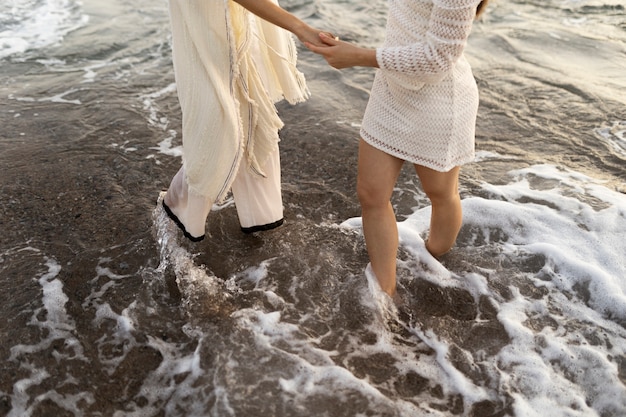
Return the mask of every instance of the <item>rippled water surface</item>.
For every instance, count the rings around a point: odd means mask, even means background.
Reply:
[[[621,0],[494,1],[474,27],[467,51],[482,95],[477,130],[477,160],[461,170],[464,225],[455,248],[438,263],[423,249],[431,208],[409,166],[404,169],[393,197],[400,232],[399,283],[403,304],[397,308],[379,293],[365,272],[367,262],[354,187],[358,130],[373,77],[372,69],[332,70],[301,46],[299,63],[314,97],[298,106],[278,105],[284,122],[281,149],[286,224],[277,230],[252,236],[241,234],[232,200],[214,208],[208,223],[209,238],[197,245],[186,242],[158,208],[157,201],[180,165],[180,114],[173,76],[166,1],[12,0],[0,4],[0,228],[0,336],[0,416],[546,416],[626,416],[626,155],[626,10]],[[372,48],[383,41],[387,2],[291,0],[280,3],[310,23]]]

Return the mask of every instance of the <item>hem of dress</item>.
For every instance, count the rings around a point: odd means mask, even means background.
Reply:
[[[193,236],[188,232],[183,224],[179,219],[171,210],[166,204],[163,199],[162,204],[165,211],[168,216],[179,228],[183,232],[184,236],[193,242],[197,242],[201,241],[206,237],[204,235],[197,237]]]
[[[242,232],[248,234],[261,231],[266,231],[274,229],[280,226],[284,223],[284,219],[282,218],[277,221],[263,225],[259,225],[250,227],[241,227]]]
[[[450,164],[443,166],[435,161],[428,159],[421,158],[415,155],[411,155],[396,148],[390,146],[372,136],[363,129],[360,133],[363,140],[375,148],[390,155],[411,163],[429,168],[439,172],[447,172],[456,167],[472,162],[475,158],[474,154],[469,157],[460,158]]]

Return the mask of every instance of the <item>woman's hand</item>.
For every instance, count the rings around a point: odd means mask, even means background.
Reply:
[[[376,49],[363,48],[341,40],[323,32],[319,34],[319,39],[323,45],[319,47],[319,42],[313,42],[303,41],[306,47],[313,52],[323,56],[329,65],[337,69],[359,66],[372,67],[378,67],[376,56]]]
[[[309,26],[305,23],[301,22],[301,26],[294,30],[294,34],[304,45],[310,44],[316,46],[321,47],[325,45],[321,39],[320,34],[324,34],[328,37],[334,37],[331,33],[327,32],[323,32]]]

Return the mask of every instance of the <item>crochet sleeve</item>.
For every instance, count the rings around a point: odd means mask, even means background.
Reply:
[[[423,82],[437,82],[451,70],[455,62],[461,57],[470,33],[476,10],[479,0],[434,0],[425,40],[421,42],[402,46],[396,46],[377,48],[376,56],[380,69],[401,73],[417,78]],[[406,16],[407,20],[412,16]]]

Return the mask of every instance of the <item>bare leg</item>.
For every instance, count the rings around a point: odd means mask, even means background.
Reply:
[[[400,171],[403,161],[373,147],[361,139],[359,149],[357,192],[362,209],[363,229],[368,253],[373,271],[377,278],[382,290],[391,296],[395,296],[396,286],[396,259],[398,244],[398,234],[395,216],[390,201],[391,195]]]
[[[436,257],[442,255],[450,250],[454,244],[462,224],[462,208],[458,188],[459,166],[447,172],[440,172],[419,165],[415,165],[415,169],[419,177],[425,192],[431,201],[432,209],[429,236],[426,243],[426,247],[431,254]]]

